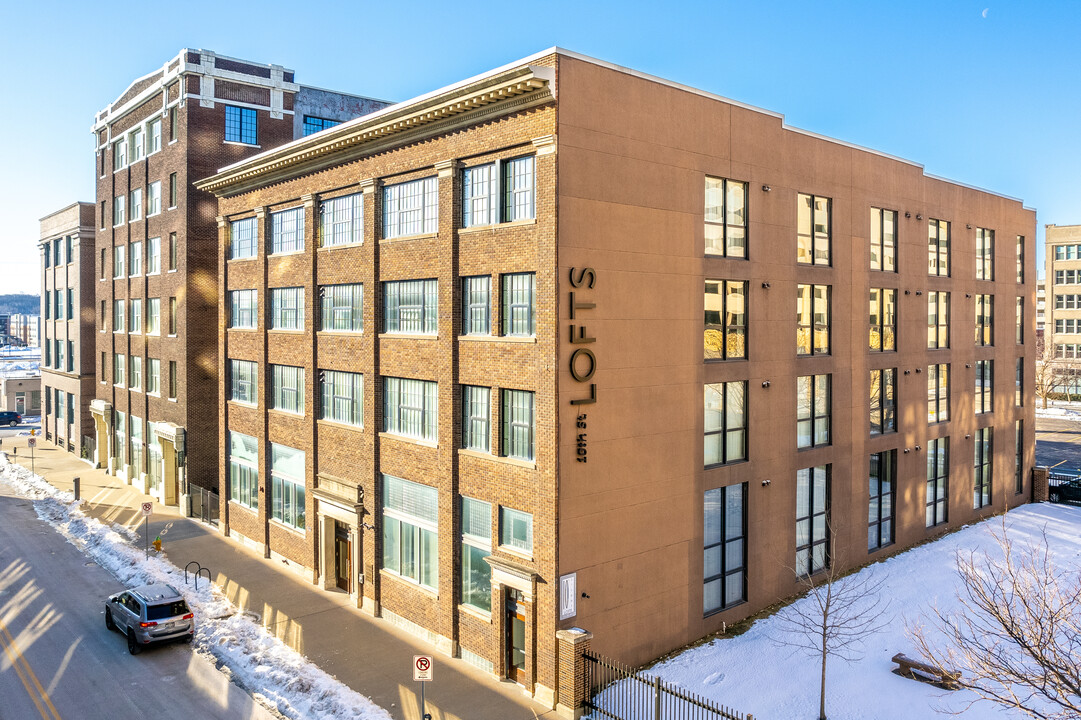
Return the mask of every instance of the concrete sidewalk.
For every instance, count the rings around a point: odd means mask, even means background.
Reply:
[[[258,618],[265,627],[328,673],[381,706],[398,720],[420,720],[418,684],[412,681],[412,659],[415,654],[435,654],[435,679],[425,689],[427,709],[434,720],[510,720],[557,717],[555,712],[535,703],[515,683],[498,681],[461,660],[438,655],[431,646],[388,623],[365,614],[350,605],[347,594],[321,590],[288,570],[220,534],[217,529],[180,515],[177,508],[154,504],[154,513],[149,522],[149,538],[162,534],[164,554],[180,569],[193,560],[208,568],[215,582],[236,606]],[[134,529],[142,536],[143,526],[140,504],[153,499],[39,437],[33,463],[35,471],[58,489],[72,491],[74,477],[80,477],[84,509],[91,516]],[[4,439],[3,448],[10,460],[30,469],[31,461],[26,435]]]

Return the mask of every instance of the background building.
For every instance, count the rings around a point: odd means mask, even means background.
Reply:
[[[42,258],[42,293],[41,316],[44,320],[43,327],[41,383],[45,397],[42,427],[45,437],[71,452],[79,452],[83,458],[93,458],[94,430],[88,407],[95,394],[95,356],[96,332],[94,315],[95,281],[94,273],[95,237],[93,203],[78,202],[41,218],[39,246]]]
[[[8,316],[8,335],[13,338],[21,345],[31,347],[40,347],[40,315],[13,313]]]
[[[294,139],[305,132],[384,107],[385,102],[303,87],[295,82],[293,70],[225,57],[206,50],[183,50],[160,68],[140,78],[96,116],[97,234],[95,318],[98,331],[95,351],[98,376],[96,398],[91,407],[95,423],[97,461],[166,504],[187,503],[189,482],[198,499],[217,489],[217,399],[214,391],[217,368],[217,260],[214,198],[191,185],[219,168]]]
[[[1034,458],[1032,330],[1035,296],[1035,214],[1017,200],[929,176],[916,164],[785,126],[780,116],[565,51],[548,51],[251,158],[197,184],[219,196],[219,409],[223,529],[455,656],[516,682],[540,702],[557,703],[557,632],[577,625],[593,633],[593,648],[635,665],[739,621],[800,589],[797,576],[865,563],[1029,499]]]

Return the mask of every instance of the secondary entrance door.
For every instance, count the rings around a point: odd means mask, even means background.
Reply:
[[[349,527],[335,520],[335,527],[334,558],[336,586],[348,593],[352,590],[350,586],[351,576],[351,543],[349,537]]]
[[[507,594],[506,605],[506,628],[507,636],[506,640],[507,658],[506,664],[508,677],[520,683],[525,683],[526,679],[525,670],[526,646],[525,630],[526,626],[525,608],[522,594],[519,590],[510,589]]]

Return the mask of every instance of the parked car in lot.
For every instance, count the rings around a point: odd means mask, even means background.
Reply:
[[[1081,477],[1056,477],[1052,476],[1049,480],[1048,495],[1049,502],[1056,503],[1081,504]]]
[[[105,624],[108,629],[117,630],[127,637],[128,650],[133,655],[139,653],[144,646],[176,640],[190,643],[194,633],[194,617],[186,602],[177,590],[170,584],[148,585],[114,594],[107,599],[105,607]]]
[[[15,427],[22,423],[22,417],[17,413],[13,411],[0,411],[0,426],[5,426]]]

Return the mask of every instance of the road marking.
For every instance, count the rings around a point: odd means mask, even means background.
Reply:
[[[43,720],[60,720],[59,714],[25,658],[19,651],[13,638],[8,631],[6,625],[0,619],[0,644],[11,661],[12,665],[39,712]]]
[[[1063,460],[1050,467],[1049,469],[1053,469],[1067,462],[1066,460]]]

